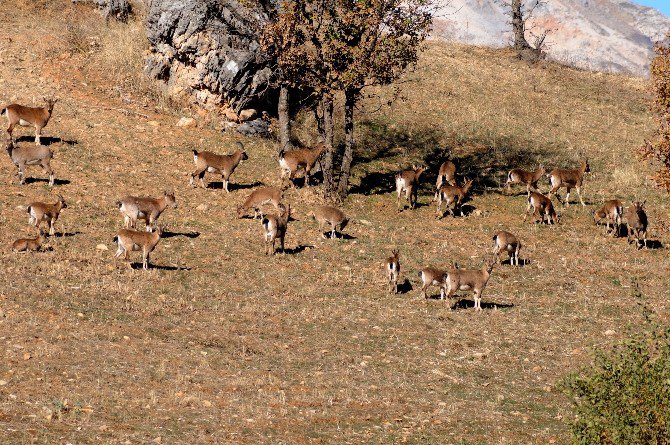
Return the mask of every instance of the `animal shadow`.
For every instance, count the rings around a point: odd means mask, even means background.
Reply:
[[[404,282],[399,284],[398,287],[398,294],[406,294],[412,291],[413,287],[409,279],[405,279]]]
[[[192,239],[197,238],[200,236],[200,232],[190,231],[192,232],[173,232],[166,230],[162,233],[161,237],[164,238],[170,238],[179,236],[183,236]]]
[[[302,244],[292,248],[288,248],[284,249],[284,253],[288,255],[294,255],[302,252],[306,250],[315,247],[312,245],[302,245]]]
[[[29,177],[25,179],[25,183],[28,184],[36,183],[41,182],[48,183],[48,178],[39,178]],[[71,183],[71,181],[63,179],[55,179],[54,181],[54,185],[63,186],[63,185],[67,185]]]
[[[343,233],[336,231],[335,234],[335,239],[348,240],[353,240],[358,239],[354,236],[349,234]],[[326,239],[331,239],[330,236],[331,233],[332,232],[328,231],[321,234]]]
[[[460,299],[457,303],[452,306],[452,310],[459,310],[472,309],[475,305],[474,300],[464,299]],[[490,302],[486,302],[482,301],[481,306],[482,310],[502,309],[506,309],[514,307],[514,304],[501,304]]]
[[[47,146],[51,145],[55,143],[63,143],[69,145],[75,145],[79,142],[75,140],[66,140],[58,137],[46,136],[41,136],[40,141],[42,145]],[[28,135],[22,135],[16,139],[17,143],[20,142],[30,142],[34,143],[34,136]]]
[[[260,183],[262,182],[256,181],[249,184],[242,184],[231,182],[230,181],[228,186],[230,193],[237,190],[241,190],[254,188],[264,184]],[[207,184],[207,189],[223,189],[223,181],[212,181]]]
[[[53,235],[56,238],[69,237],[73,237],[82,233],[83,232],[77,231],[73,232],[58,232]]]
[[[161,265],[156,265],[149,263],[148,265],[148,269],[162,270],[167,271],[189,271],[192,269],[188,267],[167,266]],[[133,270],[142,270],[143,263],[139,262],[130,263]]]
[[[531,264],[531,260],[529,259],[527,259],[519,258],[519,267],[524,266]],[[502,261],[501,264],[502,265],[512,265],[511,263],[511,258],[509,258],[507,259]],[[514,265],[512,266],[516,267],[516,265]]]

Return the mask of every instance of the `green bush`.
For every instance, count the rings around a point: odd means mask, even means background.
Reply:
[[[576,414],[570,425],[574,444],[670,444],[670,327],[654,323],[647,307],[642,303],[645,322],[642,332],[635,333],[608,351],[597,351],[593,365],[567,377],[563,382],[563,390],[572,400]],[[634,296],[641,300],[642,296],[634,284]]]

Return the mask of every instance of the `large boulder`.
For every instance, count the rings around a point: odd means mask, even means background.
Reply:
[[[147,19],[147,34],[150,44],[150,53],[147,59],[146,70],[149,75],[166,83],[169,94],[182,96],[210,109],[230,106],[237,112],[247,108],[265,109],[273,92],[269,85],[271,73],[270,64],[260,50],[259,35],[269,16],[267,12],[274,8],[274,0],[258,1],[253,3],[260,6],[252,10],[236,0],[151,0],[149,4]]]

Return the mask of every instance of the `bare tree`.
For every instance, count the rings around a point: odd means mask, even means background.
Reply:
[[[517,52],[520,58],[531,61],[537,61],[545,58],[546,54],[544,50],[547,36],[550,30],[544,29],[537,33],[533,32],[528,25],[534,13],[546,4],[546,0],[498,0],[499,4],[506,9],[509,16],[513,34],[513,47]],[[532,43],[528,43],[530,38]]]

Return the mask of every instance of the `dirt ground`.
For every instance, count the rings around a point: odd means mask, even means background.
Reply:
[[[399,99],[389,106],[393,89],[376,90],[357,113],[357,154],[352,193],[342,207],[351,220],[344,239],[323,240],[308,212],[321,202],[320,187],[288,189],[286,199],[296,211],[287,231],[287,255],[264,256],[260,221],[236,216],[236,208],[258,184],[279,185],[276,142],[220,132],[218,118],[194,112],[197,128],[175,126],[185,111],[176,111],[141,78],[126,74],[136,55],[123,42],[141,42],[141,24],[109,25],[81,5],[21,1],[0,7],[0,18],[6,31],[0,39],[0,101],[39,104],[42,96],[54,93],[61,98],[44,133],[53,151],[57,185],[50,190],[39,167],[28,170],[32,181],[22,187],[6,154],[0,161],[0,343],[5,351],[0,367],[0,437],[3,443],[85,444],[304,443],[546,444],[568,442],[569,402],[556,387],[566,374],[590,363],[593,350],[624,338],[643,318],[630,292],[634,277],[660,320],[667,320],[670,308],[667,297],[669,200],[649,181],[650,170],[637,159],[635,150],[653,129],[644,79],[584,72],[553,65],[528,66],[507,52],[432,43],[417,69],[402,82]],[[557,207],[562,219],[557,227],[522,222],[526,199],[520,187],[511,195],[501,194],[500,185],[511,167],[576,166],[581,156],[588,156],[593,173],[587,176],[584,192],[588,206]],[[497,266],[483,296],[483,311],[476,314],[469,294],[451,311],[447,302],[419,297],[417,270],[427,265],[478,268],[492,249],[491,235],[504,228],[522,240],[523,267]],[[114,258],[114,235],[123,222],[114,202],[126,194],[157,196],[165,189],[176,191],[178,206],[160,217],[168,231],[155,250],[150,271],[137,270]],[[591,213],[605,199],[647,199],[654,249],[638,250],[593,224]],[[461,175],[477,179],[466,217],[436,219],[432,196],[436,170],[447,152],[451,152]],[[249,157],[234,173],[230,195],[220,189],[220,179],[207,174],[211,188],[190,188],[187,175],[193,170],[191,149],[231,152],[237,139],[244,143]],[[33,201],[54,201],[58,192],[68,202],[46,252],[16,255],[9,249],[14,239],[34,234],[23,207]],[[397,213],[393,173],[416,162],[429,164],[416,210]],[[402,254],[401,295],[387,295],[382,262],[396,246]],[[298,135],[309,143],[309,120],[298,120]],[[18,129],[21,145],[32,144],[32,130]]]

